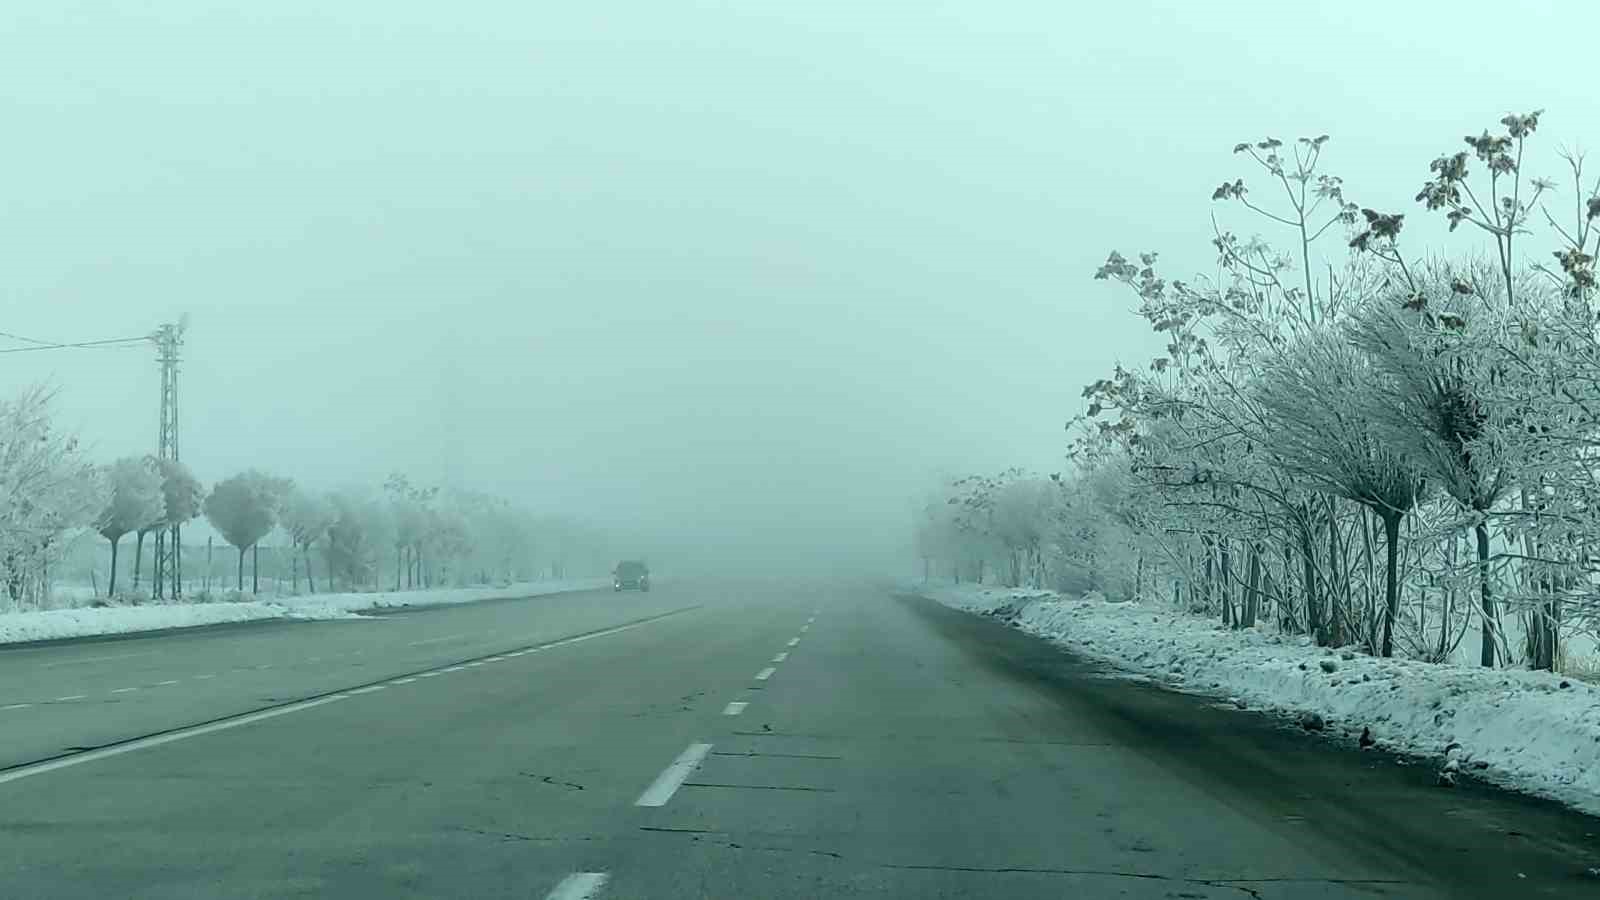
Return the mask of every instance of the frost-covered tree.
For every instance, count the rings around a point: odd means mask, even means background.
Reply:
[[[329,504],[333,512],[333,519],[328,529],[327,555],[330,580],[336,583],[342,582],[346,589],[355,589],[366,584],[376,575],[375,556],[384,539],[379,522],[384,514],[382,508],[371,498],[352,491],[340,491],[328,496]]]
[[[134,590],[139,590],[143,555],[142,548],[146,535],[150,532],[186,523],[199,515],[205,495],[203,486],[187,466],[176,460],[151,458],[151,463],[159,474],[161,482],[162,506],[158,518],[136,529],[136,555],[134,569]],[[162,586],[158,583],[153,588],[158,595]],[[158,578],[163,574],[156,572]]]
[[[248,470],[218,483],[204,502],[204,512],[207,519],[238,553],[236,589],[242,591],[245,552],[253,548],[276,526],[283,499],[292,487],[292,481],[267,475],[257,470]],[[259,572],[253,567],[253,592],[259,592]]]
[[[1259,386],[1260,400],[1273,417],[1270,445],[1285,465],[1323,491],[1365,507],[1382,522],[1386,541],[1385,604],[1378,650],[1384,657],[1393,656],[1393,628],[1398,612],[1400,523],[1422,498],[1424,480],[1420,465],[1400,447],[1389,442],[1367,413],[1363,401],[1382,389],[1385,377],[1340,333],[1330,331],[1307,338],[1291,355],[1268,372]]]
[[[30,595],[43,596],[47,583],[47,568],[61,551],[70,533],[95,523],[95,516],[106,506],[105,473],[85,458],[76,437],[53,427],[50,414],[52,395],[46,388],[33,387],[12,398],[0,399],[0,573],[12,604],[20,602]]]
[[[145,457],[126,457],[113,463],[104,471],[110,495],[96,522],[96,531],[111,544],[111,570],[108,585],[108,596],[115,596],[119,543],[123,536],[158,520],[163,514],[164,503],[160,473],[152,458]]]
[[[333,505],[325,498],[297,487],[290,490],[284,499],[279,523],[290,539],[292,552],[304,561],[307,581],[311,591],[315,593],[316,589],[311,553],[312,548],[325,539],[336,520],[337,513]],[[298,567],[293,567],[293,589],[298,591]]]

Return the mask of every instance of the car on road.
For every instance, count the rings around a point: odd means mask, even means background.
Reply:
[[[642,561],[625,561],[618,564],[614,571],[614,590],[618,592],[627,589],[635,589],[645,592],[649,592],[649,575],[647,566]]]

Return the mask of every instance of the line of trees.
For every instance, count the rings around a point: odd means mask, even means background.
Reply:
[[[1563,153],[1564,185],[1526,172],[1541,115],[1511,115],[1432,162],[1415,201],[1449,227],[1483,239],[1463,250],[1417,254],[1402,239],[1406,216],[1360,206],[1345,198],[1343,181],[1322,168],[1328,137],[1241,143],[1233,149],[1262,182],[1224,182],[1211,195],[1285,234],[1287,249],[1213,225],[1217,275],[1185,283],[1159,275],[1156,253],[1112,254],[1094,276],[1130,290],[1137,312],[1166,343],[1165,352],[1140,368],[1120,367],[1083,390],[1088,410],[1070,424],[1070,474],[1041,478],[1017,472],[950,482],[924,510],[917,535],[924,557],[957,577],[1151,596],[1156,592],[1243,629],[1264,618],[1322,644],[1437,661],[1474,649],[1479,664],[1559,668],[1566,640],[1600,627],[1600,336],[1596,330],[1594,261],[1600,254],[1600,180],[1589,177],[1581,154]]]
[[[251,561],[250,591],[261,591],[261,544],[276,534],[286,546],[292,590],[331,590],[419,589],[438,586],[527,580],[545,572],[561,578],[571,559],[603,553],[601,536],[566,518],[536,515],[512,502],[483,493],[416,486],[402,474],[391,475],[379,490],[350,489],[321,493],[253,468],[205,487],[183,463],[131,456],[101,466],[88,459],[76,439],[53,428],[50,417],[51,392],[37,387],[0,403],[0,577],[12,607],[44,605],[53,576],[83,535],[99,535],[109,551],[105,596],[140,596],[145,540],[151,533],[203,517],[236,554],[231,579],[236,590],[245,591],[245,561]],[[119,557],[128,535],[135,537],[132,591],[119,584]]]

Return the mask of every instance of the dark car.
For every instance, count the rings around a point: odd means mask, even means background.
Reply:
[[[626,589],[635,589],[645,592],[649,592],[649,574],[646,565],[639,561],[625,561],[618,564],[614,572],[614,590],[619,592]]]

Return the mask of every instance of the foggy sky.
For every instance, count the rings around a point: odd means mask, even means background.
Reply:
[[[1108,250],[1160,249],[1175,277],[1209,267],[1210,189],[1244,171],[1227,152],[1237,140],[1332,133],[1328,160],[1358,202],[1425,218],[1411,200],[1431,158],[1510,111],[1546,107],[1547,148],[1589,140],[1600,106],[1577,72],[1600,16],[1583,3],[1517,4],[1514,29],[1498,4],[1285,4],[847,3],[238,2],[9,0],[0,16],[0,330],[60,342],[141,334],[186,312],[192,319],[182,386],[183,456],[207,482],[258,465],[319,488],[378,481],[391,470],[491,491],[621,528],[641,544],[754,557],[849,552],[859,560],[899,546],[916,495],[939,475],[1017,465],[1057,471],[1080,388],[1119,361],[1142,366],[1157,348],[1117,290],[1089,280]],[[43,379],[58,385],[60,410],[104,458],[154,450],[157,386],[153,352],[141,348],[0,355],[6,389]],[[1503,40],[1515,61],[1490,65]]]

